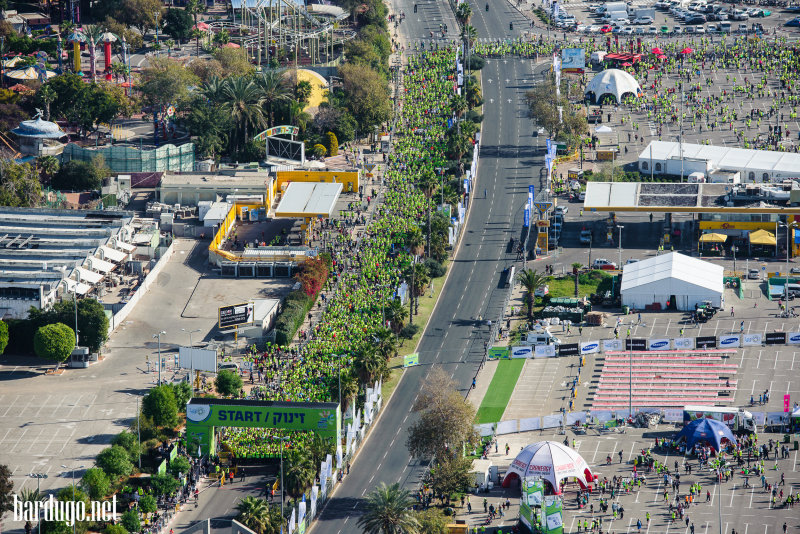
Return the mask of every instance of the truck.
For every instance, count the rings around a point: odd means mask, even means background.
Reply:
[[[684,426],[697,419],[704,418],[714,419],[724,423],[731,428],[732,431],[739,434],[752,433],[756,431],[755,424],[752,413],[739,408],[729,408],[717,406],[685,406],[683,412],[683,420]]]

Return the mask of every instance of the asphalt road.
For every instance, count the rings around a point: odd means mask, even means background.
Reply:
[[[353,463],[351,471],[328,504],[314,527],[315,533],[331,533],[352,532],[364,495],[382,482],[389,484],[399,482],[412,491],[416,488],[425,467],[409,456],[405,443],[408,427],[416,419],[410,412],[420,386],[434,365],[441,365],[466,390],[482,359],[489,328],[477,317],[489,318],[498,316],[503,305],[506,289],[500,287],[502,271],[516,259],[505,252],[509,239],[520,235],[522,224],[522,207],[526,200],[528,185],[541,186],[538,168],[542,163],[542,152],[536,148],[537,139],[532,136],[532,124],[525,109],[524,94],[534,81],[533,66],[529,60],[490,60],[482,72],[485,104],[481,154],[477,185],[469,219],[447,283],[419,345],[420,365],[407,370],[369,439]],[[408,16],[399,29],[406,39],[422,38],[443,20],[452,19],[446,4],[429,2],[418,5],[418,18],[413,17],[413,3],[402,6]],[[504,2],[493,2],[492,16],[485,16],[484,6],[473,5],[473,22],[480,35],[509,36],[507,20],[514,17],[522,18]]]

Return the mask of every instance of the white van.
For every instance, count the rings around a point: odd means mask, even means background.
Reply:
[[[551,332],[545,330],[541,332],[529,332],[526,339],[523,344],[532,346],[547,345],[560,345],[561,341],[550,333]]]

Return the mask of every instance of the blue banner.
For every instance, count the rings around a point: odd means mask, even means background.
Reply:
[[[464,181],[464,189],[466,193],[469,193],[470,190],[469,185],[469,179],[465,178]]]
[[[547,139],[546,140],[546,144],[547,152],[549,153],[551,149],[551,144],[552,142],[550,138],[549,138]]]
[[[530,225],[530,219],[531,211],[529,207],[526,207],[524,211],[524,215],[523,226],[525,227],[529,227]]]

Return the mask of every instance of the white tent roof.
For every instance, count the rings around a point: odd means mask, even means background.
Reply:
[[[745,171],[790,174],[796,177],[797,170],[800,166],[800,154],[796,153],[772,151],[687,143],[682,144],[670,141],[652,141],[640,152],[639,159],[644,161],[655,160],[664,161],[672,159],[680,159],[682,154],[684,159],[696,159],[711,162],[712,167]],[[742,175],[742,181],[748,178]],[[760,175],[756,178],[761,179]]]
[[[606,94],[611,94],[620,102],[623,95],[627,93],[631,93],[635,96],[641,95],[641,89],[637,81],[628,73],[622,70],[616,69],[606,69],[595,76],[586,87],[585,94],[594,93],[595,99],[599,101],[602,96]]]
[[[136,247],[123,241],[119,240],[117,240],[115,246],[120,249],[126,252],[130,253],[136,250]]]
[[[723,276],[724,267],[708,262],[673,252],[625,265],[623,271],[621,291],[625,292],[653,284],[658,284],[660,288],[658,294],[682,294],[681,287],[686,288],[690,286],[700,287],[710,291],[722,293],[724,289]]]
[[[97,273],[86,269],[81,267],[77,267],[76,269],[80,278],[80,281],[84,282],[88,282],[90,284],[95,284],[103,279],[103,275]]]
[[[126,256],[125,252],[121,252],[104,245],[100,247],[105,259],[118,263],[124,260]]]
[[[592,481],[593,476],[586,462],[578,452],[558,442],[550,441],[542,441],[530,445],[523,449],[516,457],[507,471],[506,479],[510,473],[515,473],[521,478],[536,476],[548,481],[556,492],[560,492],[560,482],[566,478],[577,478],[581,485],[585,486]]]
[[[96,272],[105,273],[109,272],[114,269],[116,265],[112,263],[103,260],[98,257],[94,256],[87,258],[87,264],[89,268]]]
[[[88,285],[71,279],[65,279],[66,284],[68,289],[68,291],[83,295],[87,293],[92,287]]]

